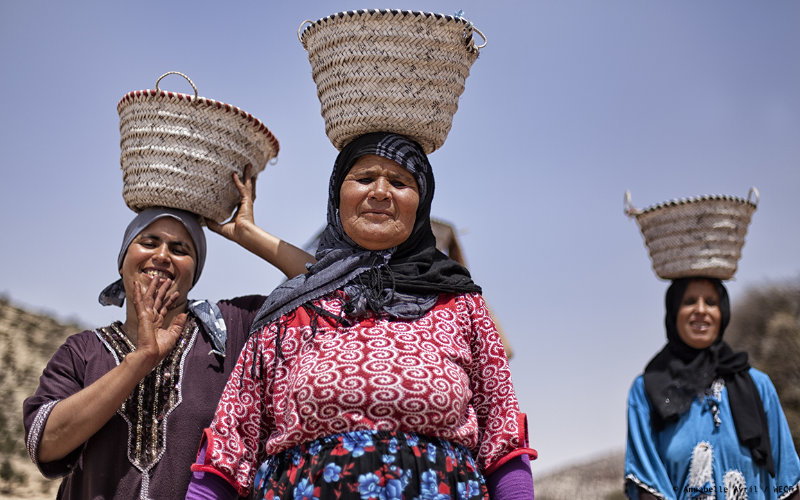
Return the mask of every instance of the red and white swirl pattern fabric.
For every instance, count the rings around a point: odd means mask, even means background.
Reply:
[[[320,314],[316,334],[312,334],[309,316],[302,307],[285,319],[286,330],[281,339],[282,360],[276,356],[275,330],[269,326],[248,341],[225,388],[210,428],[206,430],[207,451],[192,470],[213,472],[225,478],[242,493],[250,490],[257,467],[266,455],[273,455],[323,436],[362,429],[408,431],[444,439],[464,445],[472,451],[482,472],[490,473],[513,456],[528,454],[535,457],[536,451],[528,448],[525,416],[519,410],[503,345],[481,295],[442,295],[433,309],[415,321],[396,321],[384,316],[369,316],[351,327],[338,326]],[[317,301],[316,305],[335,315],[341,314],[342,296],[335,293]]]

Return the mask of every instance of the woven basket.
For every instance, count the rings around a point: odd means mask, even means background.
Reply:
[[[187,76],[177,72],[168,72],[156,81],[156,90],[131,91],[121,99],[117,107],[120,118],[121,150],[121,165],[123,173],[123,197],[127,205],[136,212],[152,206],[163,206],[186,210],[218,222],[228,219],[241,197],[232,180],[232,172],[242,175],[246,166],[251,164],[253,176],[263,170],[269,160],[278,155],[279,142],[262,122],[239,108],[217,101],[197,96],[196,86]],[[187,79],[195,91],[194,96],[158,89],[160,80],[170,74],[178,74]]]
[[[473,40],[473,30],[485,40],[483,34],[464,18],[437,14],[395,10],[359,10],[339,13],[314,21],[304,21],[298,30],[298,37],[307,51],[313,78],[316,83],[327,134],[334,146],[340,150],[353,139],[366,133],[379,131],[403,134],[417,141],[428,154],[442,146],[452,126],[452,121],[470,69],[484,43],[478,47]]]
[[[758,191],[752,187],[747,199],[718,195],[668,201],[642,210],[633,208],[628,191],[625,196],[625,212],[630,217],[635,217],[642,233],[651,258],[654,270],[660,278],[669,280],[686,277],[709,277],[724,280],[732,278],[736,270],[750,219],[758,204]],[[754,195],[755,201],[749,200]]]

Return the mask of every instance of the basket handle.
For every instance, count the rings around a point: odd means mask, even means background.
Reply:
[[[759,193],[759,192],[755,186],[752,186],[748,193],[747,200],[750,204],[751,203],[757,207],[760,198]],[[755,201],[751,201],[751,196],[755,195]]]
[[[626,190],[624,197],[624,213],[629,217],[633,217],[641,213],[641,211],[635,208],[632,204],[630,190]]]
[[[475,48],[479,50],[483,48],[487,45],[488,41],[486,37],[483,32],[476,27],[472,25],[472,30],[478,34],[483,39],[483,43],[479,45],[475,45]]]
[[[159,86],[160,81],[165,77],[171,74],[176,74],[181,76],[186,79],[193,89],[194,93],[195,101],[198,97],[198,92],[197,88],[193,82],[186,74],[176,71],[170,71],[165,73],[158,78],[156,82],[156,91],[160,91]]]
[[[306,24],[313,24],[313,21],[307,19],[307,20],[302,21],[297,31],[298,40],[302,43],[302,33]]]

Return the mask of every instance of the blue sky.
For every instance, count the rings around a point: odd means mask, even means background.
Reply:
[[[528,415],[533,445],[540,453],[535,475],[625,446],[625,398],[631,381],[663,343],[663,296],[667,284],[655,277],[635,222],[623,216],[623,193],[630,188],[634,205],[641,208],[673,198],[710,194],[745,196],[752,185],[761,192],[735,280],[728,284],[734,305],[748,287],[798,276],[800,189],[800,2],[650,0],[408,1],[398,5],[371,5],[353,1],[115,2],[11,0],[0,3],[0,93],[3,97],[0,138],[3,154],[0,204],[6,228],[0,249],[0,292],[18,304],[94,327],[121,317],[121,310],[99,307],[96,294],[116,277],[115,261],[123,229],[133,214],[122,202],[117,101],[130,90],[153,88],[157,77],[170,69],[185,72],[196,82],[200,95],[237,105],[264,121],[281,142],[279,158],[259,178],[256,221],[269,232],[303,245],[324,224],[327,180],[336,152],[326,137],[307,57],[295,34],[300,22],[355,8],[386,7],[449,13],[461,10],[489,39],[472,68],[447,143],[430,157],[438,183],[432,214],[456,225],[471,270],[516,351],[512,367],[520,403]],[[211,233],[205,273],[190,296],[216,299],[269,291],[282,280],[279,272]],[[162,88],[189,93],[189,87],[178,79],[162,81]]]

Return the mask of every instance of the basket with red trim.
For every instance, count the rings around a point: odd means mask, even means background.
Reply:
[[[120,118],[121,167],[123,172],[123,197],[127,205],[136,212],[152,206],[162,206],[186,210],[218,222],[227,219],[239,203],[240,195],[232,180],[232,173],[243,174],[246,166],[251,164],[254,175],[262,171],[268,162],[277,155],[279,148],[278,140],[261,121],[237,107],[197,95],[197,88],[188,76],[174,71],[163,74],[157,81],[155,90],[131,91],[120,100],[117,107]],[[159,90],[159,82],[170,73],[185,77],[194,90],[194,95]]]

